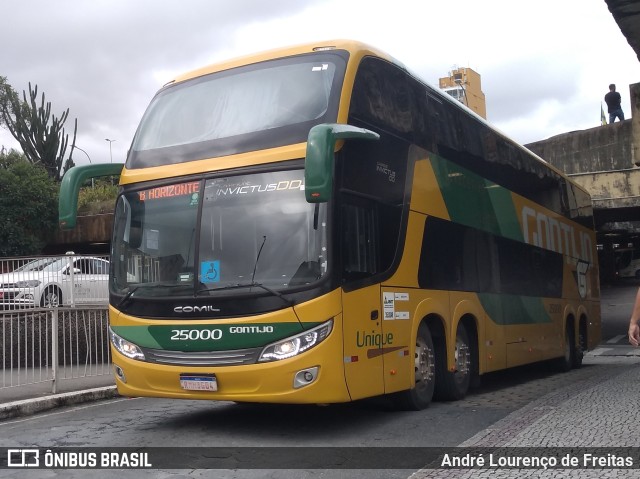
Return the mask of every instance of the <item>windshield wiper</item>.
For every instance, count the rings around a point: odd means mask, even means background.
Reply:
[[[193,284],[177,284],[173,283],[169,284],[157,283],[152,283],[148,284],[138,284],[130,287],[126,294],[124,296],[119,302],[117,306],[119,309],[126,305],[130,301],[136,291],[141,288],[153,288],[157,287],[164,288],[183,288],[188,287],[192,291]]]
[[[289,306],[293,306],[295,303],[294,301],[288,298],[281,293],[260,283],[256,282],[252,282],[250,283],[241,283],[211,288],[202,288],[197,290],[196,295],[200,295],[202,293],[235,289],[249,288],[256,287],[260,288],[281,299]]]
[[[118,309],[121,309],[132,297],[134,293],[138,290],[140,286],[132,286],[124,296],[119,302],[117,306]]]

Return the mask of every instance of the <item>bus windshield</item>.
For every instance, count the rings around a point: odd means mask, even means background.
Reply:
[[[317,281],[327,272],[326,205],[312,205],[305,201],[303,170],[264,173],[211,179],[199,182],[189,182],[126,193],[119,197],[116,208],[113,244],[114,272],[111,286],[115,294],[134,293],[136,298],[247,293],[245,286],[258,285],[274,290],[297,288]],[[197,218],[201,201],[201,222]]]
[[[135,137],[127,162],[129,169],[177,163],[221,156],[303,142],[311,126],[320,123],[336,120],[339,96],[345,65],[342,55],[325,53],[293,57],[260,63],[211,74],[169,86],[158,93],[146,111]]]

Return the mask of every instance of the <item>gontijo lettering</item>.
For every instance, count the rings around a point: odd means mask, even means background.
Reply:
[[[593,263],[592,241],[588,234],[581,231],[577,232],[575,226],[558,219],[552,218],[541,212],[536,212],[533,208],[526,206],[522,208],[521,218],[524,238],[527,243],[547,249],[555,252],[572,256],[586,261],[590,263]]]

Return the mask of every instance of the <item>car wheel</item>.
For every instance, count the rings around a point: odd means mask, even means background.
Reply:
[[[48,286],[42,296],[41,301],[41,306],[44,307],[51,308],[60,306],[62,303],[62,296],[61,292],[58,287],[52,286]]]

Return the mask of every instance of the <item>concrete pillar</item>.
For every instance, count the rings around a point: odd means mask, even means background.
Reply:
[[[630,114],[631,122],[631,155],[632,161],[636,166],[640,166],[640,83],[636,83],[629,86],[630,92],[630,98],[631,110]]]

